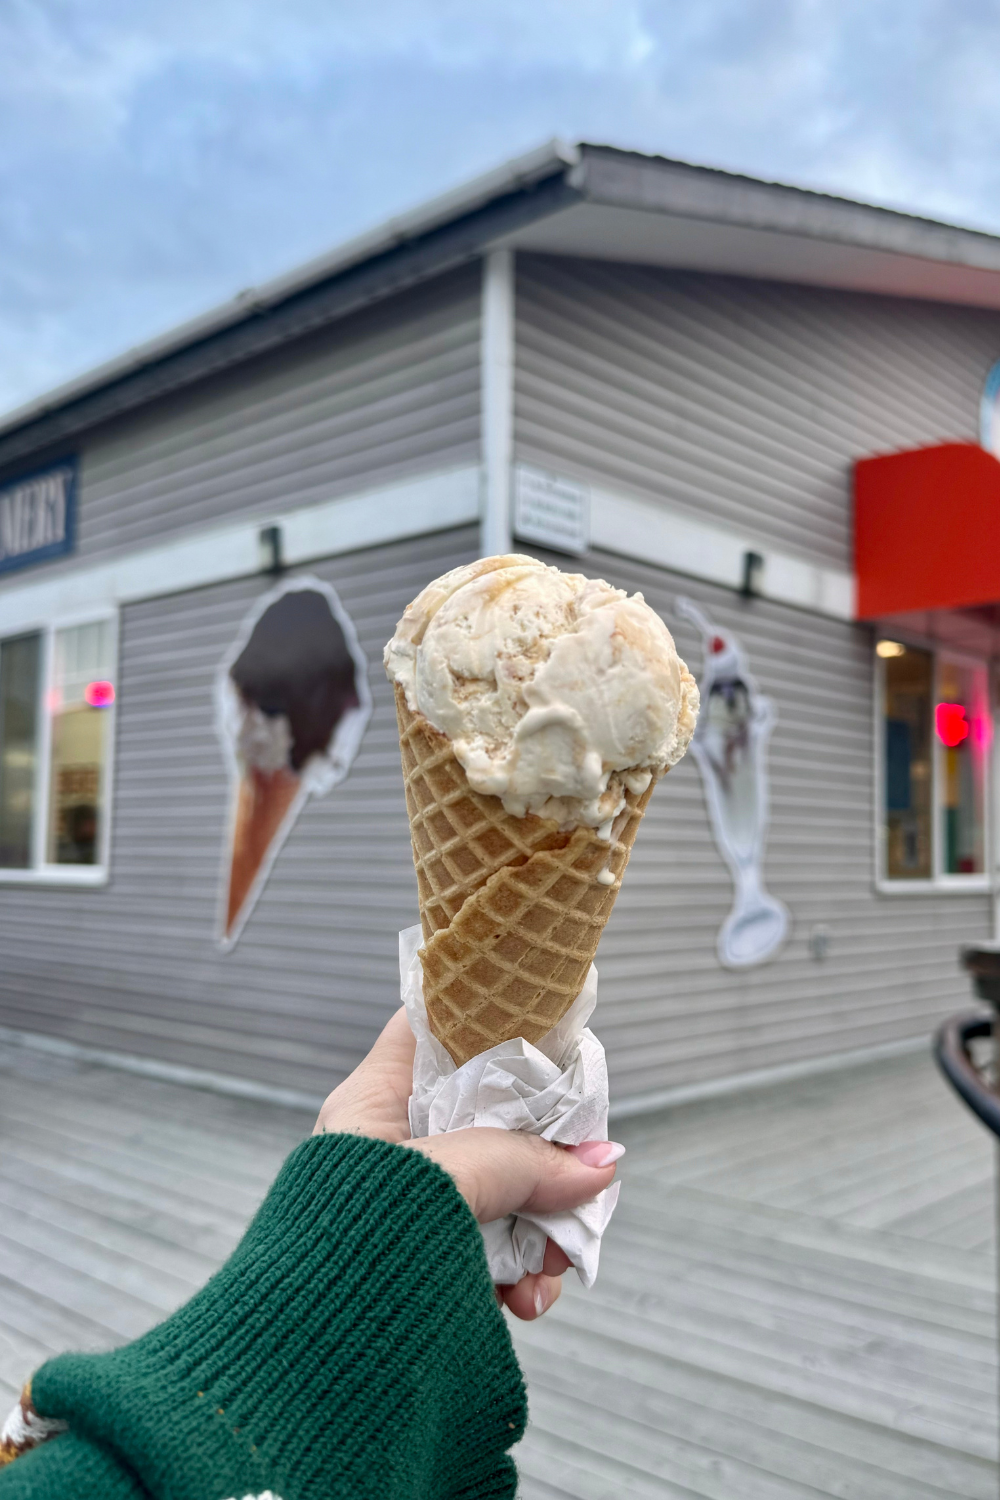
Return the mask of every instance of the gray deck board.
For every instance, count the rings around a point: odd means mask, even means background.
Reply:
[[[908,1475],[893,1474],[841,1452],[832,1453],[788,1434],[766,1442],[759,1427],[748,1433],[728,1419],[723,1426],[714,1412],[674,1411],[623,1381],[604,1410],[589,1412],[585,1431],[573,1441],[577,1460],[603,1470],[608,1480],[637,1471],[646,1484],[632,1489],[622,1485],[617,1494],[675,1494],[674,1486],[684,1486],[681,1492],[711,1500],[817,1500],[830,1496],[876,1500],[935,1500],[952,1493]],[[570,1392],[551,1393],[550,1385],[558,1376],[548,1371],[536,1404],[537,1446],[546,1446],[545,1439],[567,1440],[561,1412]],[[978,1489],[957,1491],[984,1500],[995,1495],[995,1476],[982,1473]],[[530,1484],[523,1484],[524,1494],[531,1495]]]
[[[721,1286],[679,1273],[664,1292],[635,1285],[637,1279],[606,1273],[607,1300],[618,1310],[633,1309],[656,1325],[665,1325],[674,1330],[667,1347],[676,1348],[681,1329],[730,1343],[751,1344],[760,1352],[785,1360],[799,1360],[812,1369],[834,1368],[846,1362],[854,1369],[863,1361],[869,1371],[869,1389],[880,1381],[910,1389],[914,1373],[943,1390],[957,1386],[974,1401],[974,1393],[985,1394],[985,1408],[992,1412],[995,1392],[995,1359],[990,1338],[947,1339],[913,1320],[890,1320],[876,1311],[827,1294],[797,1294],[773,1283],[763,1285],[729,1279]]]
[[[826,1125],[812,1131],[796,1129],[794,1144],[781,1135],[776,1121],[774,1139],[750,1140],[726,1150],[724,1141],[715,1154],[720,1160],[695,1159],[687,1169],[666,1162],[656,1175],[663,1180],[694,1181],[706,1189],[726,1191],[740,1197],[754,1198],[763,1193],[774,1206],[806,1207],[831,1189],[841,1191],[854,1182],[863,1183],[885,1167],[896,1173],[908,1154],[920,1162],[936,1151],[965,1143],[969,1132],[962,1121],[955,1122],[949,1131],[928,1123],[915,1112],[904,1140],[872,1138],[879,1125],[896,1133],[906,1124],[887,1110],[880,1116],[840,1127],[834,1139],[828,1139]]]
[[[661,1359],[674,1358],[726,1381],[741,1380],[779,1396],[810,1401],[852,1419],[869,1419],[917,1438],[989,1459],[993,1454],[992,1403],[920,1378],[909,1370],[892,1379],[870,1361],[860,1358],[838,1361],[779,1340],[752,1337],[736,1321],[731,1331],[701,1327],[669,1310],[655,1317],[648,1298],[629,1308],[620,1299],[589,1307],[578,1324],[602,1351],[596,1369],[603,1368],[607,1342],[622,1337],[629,1346]],[[573,1316],[568,1306],[562,1315],[566,1320]]]
[[[237,1238],[246,1220],[246,1214],[222,1211],[217,1205],[198,1201],[132,1174],[125,1175],[102,1163],[99,1152],[94,1160],[87,1160],[53,1149],[46,1149],[31,1139],[15,1141],[6,1132],[0,1135],[0,1150],[7,1171],[14,1162],[18,1172],[38,1170],[50,1179],[61,1178],[70,1183],[72,1192],[92,1190],[109,1200],[131,1201],[133,1220],[150,1214],[188,1227],[187,1243],[204,1249],[204,1242],[215,1236],[226,1247],[220,1252],[224,1256]]]
[[[599,1284],[589,1295],[571,1283],[548,1319],[514,1333],[534,1392],[533,1425],[523,1445],[524,1500],[628,1495],[780,1500],[818,1495],[893,1500],[954,1496],[994,1500],[997,1484],[995,1263],[992,1237],[994,1155],[988,1138],[947,1093],[926,1058],[916,1057],[736,1098],[691,1106],[621,1128],[627,1145],[621,1209],[608,1236]]]
[[[204,1116],[205,1131],[193,1129],[202,1119],[203,1104],[181,1122],[160,1111],[154,1112],[146,1108],[126,1125],[123,1118],[127,1099],[109,1100],[87,1093],[86,1115],[82,1119],[77,1096],[56,1097],[46,1103],[46,1124],[70,1134],[105,1139],[110,1135],[141,1152],[152,1148],[158,1158],[165,1157],[206,1170],[211,1178],[218,1175],[218,1162],[210,1133],[220,1123]],[[238,1132],[230,1132],[226,1163],[227,1175],[258,1181],[261,1171],[275,1170],[300,1133],[289,1131],[287,1145],[259,1130],[253,1137],[242,1127]],[[4,1083],[2,1110],[4,1118],[32,1125],[38,1117],[33,1087],[22,1087],[8,1076]]]
[[[179,1152],[166,1143],[160,1143],[154,1130],[133,1137],[117,1136],[88,1121],[62,1122],[51,1117],[39,1120],[26,1111],[22,1117],[5,1107],[2,1116],[5,1135],[13,1142],[20,1140],[43,1143],[61,1157],[106,1162],[127,1176],[155,1182],[198,1201],[217,1204],[243,1217],[257,1202],[259,1175],[241,1168],[241,1162],[235,1160],[229,1169],[194,1154]]]
[[[977,1319],[971,1328],[956,1329],[921,1315],[925,1310],[919,1303],[893,1307],[880,1289],[836,1281],[828,1275],[789,1276],[763,1258],[751,1263],[744,1257],[687,1254],[682,1243],[658,1252],[662,1280],[669,1290],[675,1283],[688,1306],[705,1305],[712,1309],[739,1307],[742,1317],[757,1317],[772,1327],[788,1324],[797,1332],[807,1326],[819,1339],[858,1338],[900,1351],[899,1357],[929,1357],[940,1371],[953,1361],[967,1377],[992,1381],[996,1366],[993,1331]],[[644,1273],[644,1256],[631,1245],[620,1248],[613,1265],[603,1267],[602,1284],[609,1287],[620,1284],[633,1291],[658,1289]],[[986,1373],[976,1378],[977,1366]]]
[[[165,1313],[193,1294],[207,1278],[210,1269],[194,1275],[168,1271],[154,1265],[133,1247],[126,1253],[94,1236],[51,1223],[51,1219],[6,1204],[2,1212],[0,1243],[43,1256],[67,1270],[80,1273],[108,1286],[121,1289]],[[190,1265],[184,1265],[183,1272],[189,1273]]]
[[[695,1190],[677,1190],[663,1206],[653,1207],[634,1194],[626,1210],[638,1238],[649,1245],[655,1263],[656,1245],[675,1235],[689,1236],[704,1254],[713,1255],[716,1245],[767,1258],[790,1269],[813,1265],[829,1275],[908,1294],[942,1309],[967,1310],[990,1320],[995,1304],[991,1255],[987,1252],[951,1248],[886,1231],[859,1230],[850,1225],[772,1209],[762,1205],[738,1203]]]
[[[81,1314],[107,1331],[111,1343],[136,1336],[163,1316],[163,1308],[136,1296],[133,1292],[89,1275],[81,1270],[14,1243],[0,1233],[0,1275],[56,1305]]]
[[[997,1379],[993,1159],[990,1140],[951,1097],[925,1057],[913,1057],[677,1109],[620,1126],[627,1147],[621,1205],[605,1242],[601,1278],[590,1294],[569,1277],[561,1303],[537,1325],[512,1325],[528,1380],[533,1421],[519,1452],[523,1500],[947,1500],[994,1500],[997,1486]],[[220,1096],[0,1045],[0,1397],[10,1396],[39,1361],[64,1348],[108,1348],[138,1333],[191,1293],[228,1254],[286,1154],[312,1127],[306,1113]]]
[[[151,1264],[182,1272],[187,1264],[203,1279],[230,1251],[239,1232],[239,1222],[227,1230],[203,1225],[194,1233],[189,1219],[153,1209],[122,1194],[101,1190],[92,1182],[78,1182],[73,1176],[9,1157],[0,1160],[0,1213],[3,1204],[24,1205],[26,1189],[31,1193],[32,1212],[49,1222],[87,1234],[101,1243],[128,1252],[131,1247]]]
[[[26,1155],[44,1151],[49,1159],[63,1162],[68,1170],[75,1168],[82,1171],[93,1168],[124,1185],[135,1184],[141,1188],[153,1189],[180,1211],[205,1212],[220,1220],[228,1217],[243,1223],[258,1204],[259,1195],[245,1184],[227,1181],[223,1174],[214,1180],[202,1178],[169,1157],[158,1159],[153,1147],[140,1153],[114,1140],[81,1134],[74,1136],[51,1129],[46,1123],[28,1124],[3,1118],[4,1143],[14,1154]]]
[[[60,1352],[67,1349],[88,1350],[109,1347],[121,1341],[121,1336],[112,1333],[100,1323],[55,1301],[51,1295],[36,1293],[6,1277],[0,1277],[0,1305],[3,1309],[4,1326],[12,1344],[19,1338],[33,1340],[50,1352]],[[50,1292],[55,1293],[58,1289],[54,1285]],[[23,1382],[23,1374],[18,1378]]]
[[[683,1432],[711,1433],[718,1424],[740,1437],[734,1446],[744,1451],[783,1447],[786,1439],[794,1439],[827,1456],[826,1465],[846,1459],[886,1473],[946,1489],[947,1493],[970,1470],[966,1457],[957,1458],[945,1449],[875,1425],[869,1418],[849,1419],[796,1397],[782,1397],[739,1380],[723,1381],[694,1365],[641,1352],[623,1340],[597,1344],[583,1333],[571,1331],[557,1341],[538,1335],[525,1358],[536,1382],[555,1394],[574,1376],[556,1362],[573,1358],[573,1370],[590,1366],[598,1356],[603,1369],[614,1378],[615,1391],[630,1388],[629,1402],[638,1414],[646,1400],[673,1413]],[[980,1470],[993,1484],[993,1466],[984,1462]]]

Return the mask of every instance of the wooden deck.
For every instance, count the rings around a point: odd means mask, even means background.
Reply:
[[[530,1387],[532,1426],[519,1454],[524,1500],[614,1500],[623,1495],[672,1500],[940,1500],[944,1497],[995,1500],[997,1435],[993,1158],[988,1138],[949,1094],[922,1056],[675,1110],[619,1129],[628,1146],[621,1206],[609,1233],[598,1287],[586,1295],[571,1281],[558,1307],[537,1325],[514,1328]],[[312,1124],[302,1115],[9,1048],[0,1050],[0,1402],[7,1403],[34,1365],[61,1348],[105,1348],[135,1335],[189,1295],[231,1249],[287,1151]]]

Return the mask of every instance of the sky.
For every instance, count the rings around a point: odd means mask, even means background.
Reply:
[[[0,411],[12,408],[256,283],[286,271],[386,218],[556,135],[622,146],[844,194],[1000,232],[1000,7],[995,0],[141,0],[1,0],[0,34]]]

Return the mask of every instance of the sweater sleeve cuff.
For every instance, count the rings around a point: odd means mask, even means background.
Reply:
[[[477,1224],[447,1174],[420,1153],[367,1138],[320,1135],[294,1150],[232,1258],[189,1304],[135,1343],[108,1355],[63,1355],[41,1368],[32,1385],[38,1413],[67,1420],[72,1432],[116,1453],[151,1493],[185,1497],[258,1495],[268,1490],[285,1500],[311,1500],[311,1496],[445,1497],[514,1493],[513,1468],[505,1452],[521,1436],[526,1417],[523,1383],[493,1291]]]

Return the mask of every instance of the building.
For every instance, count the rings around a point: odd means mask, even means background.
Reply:
[[[599,1032],[608,1047],[614,1100],[632,1110],[737,1076],[913,1044],[965,996],[955,948],[993,933],[992,675],[1000,578],[989,549],[1000,465],[990,449],[1000,335],[1000,239],[822,195],[602,147],[550,145],[11,414],[0,425],[0,1026],[38,1045],[70,1047],[243,1086],[321,1094],[355,1063],[396,1001],[396,931],[417,919],[394,718],[380,652],[406,602],[437,572],[512,544],[647,595],[720,710],[719,739],[676,769],[656,795],[600,953]],[[333,587],[367,662],[372,707],[347,775],[303,806],[236,941],[219,943],[233,789],[218,726],[217,683],[277,580],[306,576]],[[727,744],[744,756],[742,791],[717,766]]]

